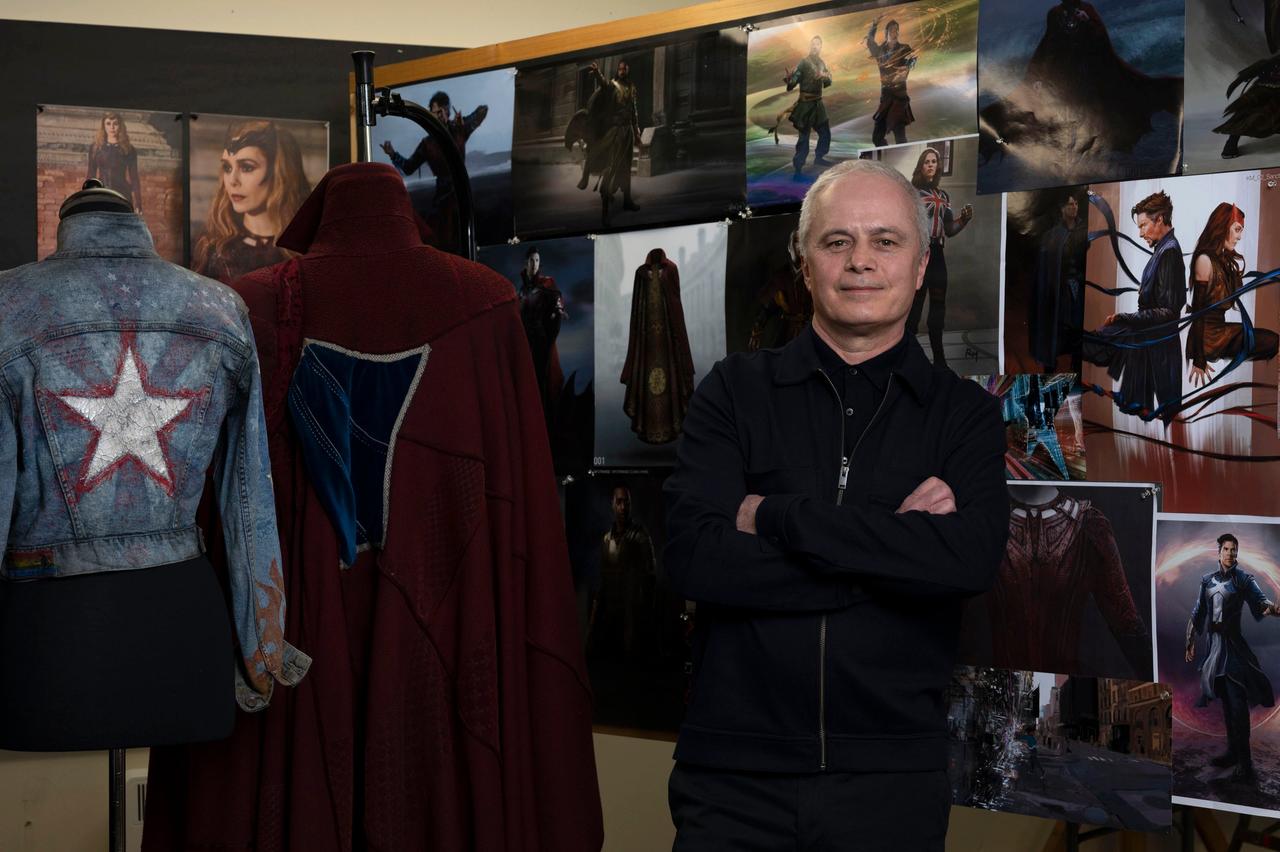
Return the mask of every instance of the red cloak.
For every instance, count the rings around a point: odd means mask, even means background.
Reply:
[[[153,852],[202,849],[316,852],[417,849],[552,852],[600,849],[603,833],[592,740],[589,686],[576,623],[571,573],[539,397],[512,286],[487,268],[425,246],[404,184],[389,165],[349,164],[329,171],[279,241],[299,258],[250,274],[234,285],[248,304],[262,364],[279,524],[291,603],[286,636],[315,655],[308,677],[258,716],[241,715],[231,741],[153,751],[144,848]],[[284,401],[303,338],[323,340],[363,353],[388,354],[430,344],[431,351],[394,443],[385,546],[362,552],[351,569],[339,569],[335,531],[308,480]]]

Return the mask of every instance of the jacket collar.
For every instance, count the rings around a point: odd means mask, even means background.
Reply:
[[[304,254],[364,256],[422,246],[426,235],[424,224],[413,209],[405,184],[392,165],[371,163],[351,163],[332,168],[320,181],[276,242],[278,247]]]
[[[774,378],[776,384],[797,384],[817,375],[823,366],[815,345],[814,333],[809,323],[798,337],[782,348]],[[933,368],[914,336],[908,335],[906,349],[901,365],[893,371],[911,391],[918,401],[923,402],[926,398],[933,381]]]
[[[88,211],[74,214],[61,221],[58,226],[57,249],[52,257],[157,257],[153,240],[142,217],[135,213],[100,211]]]

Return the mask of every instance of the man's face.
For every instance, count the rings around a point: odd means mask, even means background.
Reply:
[[[1169,228],[1159,216],[1151,217],[1144,213],[1139,213],[1136,217],[1136,222],[1140,237],[1150,245],[1154,247],[1167,233]]]
[[[614,488],[612,500],[612,505],[615,521],[622,523],[626,522],[629,518],[630,512],[631,498],[628,490],[622,487]]]
[[[537,274],[540,268],[540,256],[536,251],[527,257],[525,267],[527,274],[531,277]]]
[[[811,39],[810,48],[810,52],[812,56],[816,57],[820,55],[823,43],[821,37],[815,37]]]
[[[1078,203],[1074,197],[1068,197],[1062,208],[1062,214],[1064,221],[1073,221],[1077,218],[1079,211],[1079,207]]]
[[[617,75],[618,79],[624,81],[629,79],[629,66],[627,62],[621,61],[618,66]]]
[[[802,265],[804,279],[814,301],[815,319],[830,332],[867,333],[904,326],[915,292],[922,282],[928,256],[921,258],[915,208],[898,185],[884,176],[863,174],[843,176],[816,197]]]
[[[1236,542],[1228,540],[1220,545],[1219,556],[1220,565],[1225,569],[1229,569],[1236,564],[1238,546]]]
[[[429,111],[442,122],[447,122],[449,118],[449,111],[448,104],[441,101],[434,101],[429,106]]]
[[[898,41],[900,29],[898,24],[893,24],[886,28],[885,33],[887,41],[891,43],[895,43]]]

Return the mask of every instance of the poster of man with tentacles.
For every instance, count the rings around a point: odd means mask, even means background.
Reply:
[[[1280,513],[1280,494],[1271,486],[1280,468],[1280,445],[1276,417],[1276,359],[1280,321],[1280,191],[1267,185],[1280,180],[1280,172],[1249,171],[1221,175],[1091,185],[1087,190],[1089,235],[1083,344],[1084,416],[1090,479],[1165,482],[1165,508],[1182,512]]]

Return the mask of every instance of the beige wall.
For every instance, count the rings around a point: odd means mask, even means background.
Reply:
[[[540,0],[533,2],[501,0],[381,0],[373,4],[319,0],[276,0],[239,3],[229,0],[196,3],[189,0],[121,0],[107,4],[97,0],[0,0],[0,18],[309,38],[441,46],[474,47],[689,5],[685,0]]]

